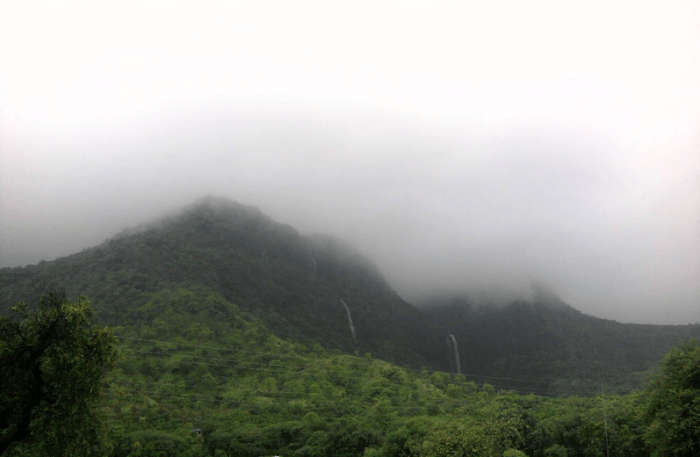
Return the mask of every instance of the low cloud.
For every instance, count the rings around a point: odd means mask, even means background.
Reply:
[[[327,232],[346,239],[374,259],[400,293],[411,301],[434,291],[506,290],[525,293],[531,280],[544,281],[571,304],[585,312],[626,321],[683,322],[699,320],[698,203],[697,160],[682,148],[673,155],[628,153],[606,137],[575,130],[547,129],[514,129],[466,133],[413,122],[389,121],[372,115],[341,118],[320,125],[314,117],[294,116],[233,115],[220,112],[144,122],[87,138],[79,134],[36,145],[29,136],[16,135],[14,152],[4,156],[0,245],[3,266],[19,265],[68,254],[96,243],[130,225],[156,218],[205,194],[216,194],[257,206],[275,218],[307,232]]]

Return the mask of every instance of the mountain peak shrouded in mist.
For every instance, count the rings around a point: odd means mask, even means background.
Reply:
[[[119,236],[126,236],[146,230],[165,229],[175,224],[197,219],[203,223],[207,221],[216,221],[233,224],[259,220],[262,223],[272,223],[271,219],[266,216],[260,209],[254,206],[242,204],[234,200],[219,196],[207,195],[195,200],[158,218],[150,217],[151,221],[126,228],[120,232]]]
[[[242,309],[259,317],[280,336],[307,342],[316,342],[331,348],[372,352],[389,360],[419,366],[437,360],[431,338],[437,338],[430,325],[426,326],[419,311],[401,299],[389,286],[372,262],[344,243],[329,236],[302,236],[292,227],[275,221],[256,208],[224,198],[209,196],[155,221],[127,230],[99,245],[70,256],[33,266],[0,270],[0,302],[5,310],[15,302],[38,297],[44,287],[65,286],[69,295],[85,295],[91,298],[100,318],[113,325],[128,322],[148,297],[161,291],[179,287],[198,288],[218,294]],[[357,332],[347,330],[349,313]]]
[[[437,305],[442,306],[454,306],[472,309],[488,308],[501,309],[516,302],[552,308],[575,309],[557,294],[553,288],[542,281],[530,280],[529,289],[525,286],[514,288],[507,285],[498,285],[475,287],[466,286],[461,289],[447,289],[443,290],[435,289],[427,290],[415,299],[414,303],[423,308],[430,308]],[[464,282],[469,282],[467,277]]]
[[[193,236],[201,236],[207,231],[219,229],[227,231],[274,232],[276,236],[284,233],[288,239],[302,240],[312,254],[311,262],[318,262],[314,255],[331,262],[327,265],[342,265],[349,271],[352,267],[358,273],[370,276],[378,283],[384,284],[389,287],[384,276],[370,256],[366,255],[344,240],[330,234],[315,233],[303,236],[293,226],[273,220],[258,207],[241,203],[235,200],[217,195],[205,195],[184,206],[179,210],[144,227],[158,227],[168,229],[169,225],[188,224],[198,229],[189,233]],[[503,284],[494,283],[490,286],[474,287],[451,295],[461,297],[475,306],[498,307],[506,306],[515,301],[529,301],[542,305],[556,307],[569,307],[550,285],[543,281],[530,280],[528,292],[526,287],[511,287],[506,279]],[[443,296],[447,292],[443,290],[436,290],[434,295]],[[417,303],[423,303],[429,300],[420,299]],[[124,233],[132,233],[129,229]]]
[[[559,295],[547,284],[541,281],[530,281],[530,283],[532,294],[532,302],[552,307],[571,307],[565,303]]]
[[[231,219],[240,218],[249,218],[268,219],[258,207],[242,204],[234,200],[220,196],[210,195],[206,195],[185,206],[181,212],[181,216],[189,216],[210,214],[217,217],[227,217]]]
[[[114,325],[131,325],[164,300],[174,300],[185,292],[199,296],[215,315],[219,305],[216,296],[257,317],[278,336],[308,344],[318,343],[329,348],[349,352],[368,352],[384,359],[411,366],[449,370],[452,366],[489,376],[531,378],[546,392],[556,393],[597,386],[598,376],[608,376],[621,392],[639,384],[633,373],[651,368],[672,345],[700,331],[698,326],[659,326],[626,324],[600,319],[575,311],[544,283],[532,282],[531,298],[506,287],[490,290],[434,291],[416,307],[400,298],[372,261],[345,242],[328,235],[301,235],[294,227],[276,222],[257,208],[219,197],[204,197],[158,220],[125,231],[99,245],[63,258],[26,267],[0,269],[0,310],[5,310],[20,301],[33,301],[50,288],[65,287],[69,296],[88,295],[101,321]],[[194,313],[187,300],[176,305]],[[450,338],[449,352],[444,344]]]
[[[87,454],[189,457],[196,455],[381,457],[495,456],[652,456],[697,449],[684,433],[697,428],[674,420],[695,406],[676,390],[699,343],[681,344],[700,335],[700,0],[486,1],[135,1],[0,2],[0,394],[0,452],[19,456]],[[45,347],[65,326],[41,323],[60,314],[82,325],[90,317],[102,336],[91,341],[120,355],[110,373],[67,337]],[[99,390],[69,379],[78,358],[105,381]],[[53,414],[64,393],[86,414]],[[44,380],[61,395],[35,395]]]
[[[6,47],[0,81],[0,267],[24,265],[63,256],[107,239],[122,227],[134,225],[206,194],[230,196],[261,208],[273,218],[293,225],[300,233],[333,233],[371,256],[400,294],[412,300],[426,289],[470,289],[508,282],[527,291],[527,278],[543,278],[566,301],[588,313],[618,320],[653,323],[683,323],[700,321],[699,140],[700,33],[696,0],[664,2],[596,1],[571,11],[565,2],[440,2],[418,1],[407,7],[391,2],[352,3],[335,12],[333,6],[279,4],[272,16],[265,2],[219,2],[180,4],[165,16],[159,8],[133,10],[120,2],[104,11],[100,2],[70,2],[43,15],[29,2],[13,2],[0,17],[0,48]],[[196,31],[196,43],[183,30]]]
[[[412,123],[393,130],[382,129],[382,121],[332,124],[318,132],[318,124],[299,116],[295,129],[262,119],[238,128],[237,120],[221,115],[221,124],[209,125],[207,119],[178,126],[170,142],[156,138],[142,141],[159,153],[139,161],[134,154],[145,147],[141,140],[127,138],[116,160],[127,164],[123,172],[134,184],[123,189],[121,174],[112,173],[112,161],[95,163],[90,176],[80,179],[85,169],[77,159],[53,163],[50,158],[38,162],[55,165],[40,181],[16,168],[12,159],[0,172],[9,175],[0,184],[15,181],[28,191],[20,196],[11,188],[0,192],[0,266],[14,266],[63,256],[106,239],[118,229],[152,219],[154,214],[180,212],[182,204],[206,193],[228,196],[263,209],[271,218],[288,223],[301,233],[331,233],[370,255],[399,293],[409,301],[419,299],[426,289],[518,289],[519,294],[529,294],[528,278],[543,278],[566,301],[588,313],[625,321],[686,323],[698,320],[698,283],[697,190],[690,176],[678,180],[673,163],[692,171],[695,161],[682,155],[645,161],[612,153],[608,146],[572,133],[573,140],[560,132],[539,131],[529,134],[459,138],[451,131],[432,132]],[[193,156],[187,151],[214,138],[218,141]],[[66,181],[64,176],[51,174],[66,167],[78,178]],[[216,198],[209,198],[210,208],[230,205]],[[346,151],[344,156],[327,155],[326,151]],[[109,148],[98,142],[90,150]],[[658,170],[659,176],[645,174],[648,169]]]

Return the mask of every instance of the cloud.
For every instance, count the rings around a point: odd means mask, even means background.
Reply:
[[[700,54],[699,9],[693,0],[657,4],[622,1],[583,3],[574,9],[549,1],[464,3],[410,2],[401,7],[382,1],[334,8],[322,1],[275,5],[205,2],[113,4],[94,2],[67,7],[12,5],[0,19],[0,100],[0,265],[16,265],[67,254],[97,243],[125,227],[151,219],[206,194],[220,194],[252,205],[307,232],[329,232],[345,238],[376,259],[396,288],[410,300],[433,288],[520,287],[531,279],[544,280],[573,305],[596,315],[634,321],[683,322],[700,320],[699,266],[700,62],[690,57]]]

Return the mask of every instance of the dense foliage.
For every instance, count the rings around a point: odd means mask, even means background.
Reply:
[[[401,300],[369,262],[341,243],[322,237],[302,237],[289,227],[274,223],[255,209],[214,199],[193,206],[177,217],[128,232],[83,253],[29,267],[0,270],[0,312],[7,313],[18,300],[38,301],[44,289],[66,284],[71,295],[88,294],[93,300],[98,320],[111,326],[117,341],[117,363],[105,380],[108,386],[98,403],[99,381],[115,358],[110,332],[92,326],[87,302],[70,303],[55,294],[44,299],[39,312],[0,321],[2,375],[0,405],[2,443],[21,442],[7,452],[14,456],[106,455],[116,457],[259,456],[263,455],[401,457],[475,456],[486,457],[628,457],[697,455],[699,343],[691,342],[670,354],[647,391],[613,395],[636,388],[672,346],[700,332],[700,326],[647,326],[622,324],[586,316],[550,297],[493,308],[476,308],[468,300],[433,303],[431,310],[420,310]],[[455,374],[454,343],[449,334],[458,342],[462,374]]]
[[[99,397],[103,377],[115,362],[114,338],[108,330],[93,326],[90,320],[91,310],[85,299],[70,304],[62,294],[52,293],[43,298],[38,310],[31,310],[24,306],[15,307],[15,317],[0,317],[0,421],[0,453],[7,452],[11,455],[34,455],[69,456],[92,455],[101,444],[99,422],[95,413],[95,405]]]
[[[652,424],[646,435],[654,449],[654,456],[689,457],[700,455],[700,340],[692,340],[673,350],[664,359],[661,372],[654,378],[648,390],[650,397],[648,414]]]
[[[113,456],[205,455],[218,456],[296,455],[301,456],[439,456],[444,455],[519,456],[518,451],[528,456],[646,456],[650,451],[643,438],[646,429],[644,396],[638,395],[552,398],[506,391],[459,376],[425,370],[413,371],[371,357],[348,355],[278,338],[255,318],[209,290],[163,290],[135,312],[138,325],[115,329],[122,343],[122,360],[112,376],[110,389],[101,409],[111,427],[110,444]]]
[[[207,288],[162,289],[130,313],[130,324],[113,328],[119,342],[119,361],[107,378],[108,387],[89,423],[106,425],[99,446],[70,447],[66,455],[87,455],[99,449],[100,455],[122,457],[295,455],[300,456],[392,456],[567,457],[614,456],[687,455],[666,453],[667,446],[689,447],[671,438],[660,444],[654,431],[667,426],[656,421],[673,419],[678,406],[692,409],[700,399],[695,382],[698,368],[697,341],[670,354],[649,396],[644,394],[550,397],[504,390],[445,372],[407,369],[375,358],[370,354],[354,355],[279,338],[257,318]],[[98,437],[97,430],[70,414],[47,416],[39,422],[42,433],[33,433],[28,445],[16,449],[14,455],[63,455],[46,446],[55,445],[54,431],[73,430],[75,438],[92,440]],[[83,367],[81,347],[64,344],[60,353],[74,354],[64,366]],[[85,389],[74,392],[66,377],[58,377],[54,383],[76,395],[87,395]],[[665,401],[683,386],[686,390],[674,405]],[[65,310],[87,310],[84,301],[76,305],[62,305]],[[4,388],[20,388],[20,383],[6,383]],[[688,435],[668,435],[684,441]],[[93,390],[86,398],[94,400]]]

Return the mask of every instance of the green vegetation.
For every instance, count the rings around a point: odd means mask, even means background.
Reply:
[[[0,453],[12,455],[33,455],[72,456],[91,455],[101,444],[99,423],[95,411],[104,375],[115,361],[114,338],[108,330],[94,327],[90,321],[91,310],[84,299],[74,303],[68,303],[62,294],[52,293],[43,298],[38,311],[29,311],[26,306],[15,307],[15,319],[0,317],[0,431]]]
[[[647,432],[647,437],[653,448],[655,456],[688,457],[700,455],[700,340],[692,340],[673,350],[664,359],[661,372],[656,376],[648,389],[650,397],[648,414],[651,424]]]
[[[445,340],[449,332],[455,335],[459,344],[462,370],[478,381],[521,392],[563,395],[597,395],[602,380],[607,392],[626,393],[638,388],[667,351],[689,337],[700,337],[699,325],[667,326],[623,324],[587,316],[547,296],[528,302],[515,302],[499,308],[478,308],[467,300],[445,300],[428,303],[430,308],[417,309],[400,298],[371,263],[341,242],[322,236],[301,237],[293,228],[274,222],[256,209],[220,199],[205,199],[168,219],[125,232],[103,244],[71,256],[22,268],[0,269],[0,312],[6,312],[20,300],[35,301],[48,290],[66,286],[69,296],[90,296],[98,322],[113,326],[125,326],[135,323],[135,311],[162,290],[205,288],[253,315],[276,335],[287,340],[352,354],[371,353],[377,358],[412,368],[451,371],[454,361]],[[353,339],[341,299],[351,311],[357,338]]]
[[[217,199],[208,199],[187,209],[178,216],[122,234],[98,246],[71,256],[22,268],[0,269],[0,313],[22,300],[35,301],[48,290],[64,286],[69,296],[90,296],[98,320],[109,325],[129,324],[133,308],[145,304],[152,294],[164,289],[206,287],[261,319],[265,325],[281,337],[349,352],[370,352],[383,359],[406,365],[445,368],[444,335],[435,329],[420,311],[404,301],[394,292],[370,262],[339,241],[320,236],[302,237],[293,228],[272,221],[256,209]],[[357,345],[348,329],[346,313],[339,299],[344,300],[351,310],[357,331]]]
[[[87,415],[55,414],[35,422],[32,437],[8,455],[105,455],[117,457],[294,455],[299,456],[488,456],[501,457],[694,455],[699,428],[690,423],[674,421],[683,433],[669,435],[660,442],[656,432],[674,420],[678,408],[686,408],[697,422],[699,347],[697,340],[671,353],[651,388],[653,394],[606,395],[561,398],[519,394],[439,371],[412,370],[373,358],[370,354],[352,355],[279,338],[258,319],[207,288],[165,289],[153,294],[145,304],[131,311],[131,324],[113,328],[119,342],[119,361],[106,379],[108,386],[98,404],[94,403],[98,389],[74,388],[65,375],[55,378],[55,389],[70,391]],[[90,366],[88,380],[97,380],[112,357],[109,332],[92,329],[99,346],[61,343],[59,354],[72,353],[70,373],[84,372]],[[81,317],[74,320],[89,336],[88,309],[84,301],[72,305],[61,301],[62,312]],[[71,430],[65,442],[79,443],[56,453],[54,434]],[[87,347],[105,354],[101,363],[84,356]],[[17,389],[24,384],[8,381],[2,389]],[[682,389],[681,397],[674,405],[666,402]],[[21,396],[5,395],[1,398],[21,400]],[[667,449],[690,450],[672,454]],[[98,424],[105,424],[100,435]]]
[[[541,456],[645,456],[651,452],[644,438],[647,427],[644,411],[648,408],[643,395],[552,398],[505,391],[442,372],[414,371],[375,359],[370,355],[352,356],[278,338],[255,318],[211,291],[180,289],[160,292],[134,313],[137,325],[115,329],[122,343],[123,358],[110,378],[111,386],[100,410],[110,425],[110,446],[114,456],[186,455],[411,456],[471,455],[486,456],[516,455]]]
[[[369,262],[341,243],[322,237],[304,237],[252,209],[226,201],[208,200],[167,221],[143,227],[76,255],[29,267],[0,270],[0,311],[9,317],[0,319],[0,434],[3,456],[94,455],[121,457],[327,456],[406,457],[469,456],[492,457],[626,457],[698,455],[700,343],[693,341],[671,352],[646,390],[637,390],[670,348],[700,333],[700,326],[647,326],[623,324],[589,317],[551,298],[512,303],[497,309],[475,308],[466,301],[433,304],[431,310],[420,310],[401,300]],[[110,331],[93,326],[86,300],[69,303],[60,294],[42,297],[42,292],[66,284],[70,296],[90,295],[98,322],[112,326]],[[463,374],[449,374],[453,354],[445,341],[449,332],[458,340]],[[25,306],[10,311],[15,302],[39,303],[37,312]],[[356,331],[354,339],[342,301],[348,305]]]

